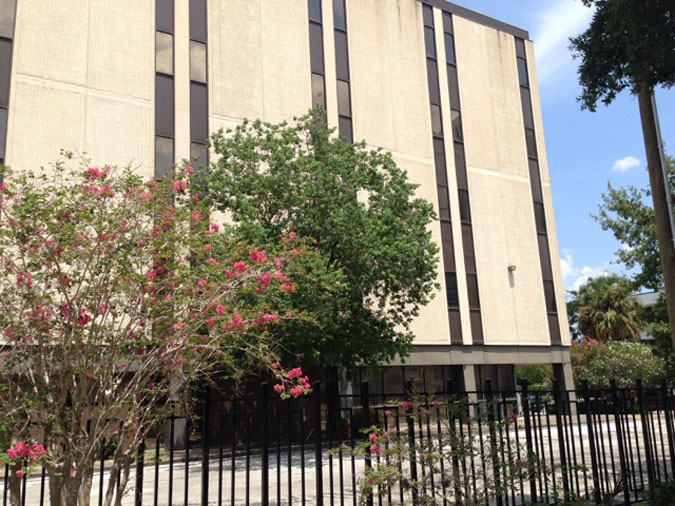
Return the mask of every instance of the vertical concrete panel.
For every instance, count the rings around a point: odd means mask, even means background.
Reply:
[[[535,55],[533,45],[531,41],[525,41],[525,45],[532,103],[534,121],[541,178],[542,182],[550,182],[549,170],[548,166],[544,133],[543,122],[538,84]]]
[[[308,39],[308,17],[306,0],[284,0],[284,15],[279,15],[279,4],[275,2],[262,1],[260,11],[260,20],[262,24],[262,56],[263,116],[267,121],[278,122],[306,113],[311,105],[310,66]],[[332,34],[332,30],[324,31],[324,38]]]
[[[190,53],[189,16],[189,2],[176,1],[175,5],[174,38],[174,93],[175,115],[175,142],[174,147],[175,159],[178,163],[183,159],[189,159],[191,154],[190,145]],[[211,47],[211,41],[207,39],[207,64],[214,56]],[[213,80],[208,70],[207,75],[207,81]],[[209,93],[211,93],[212,84],[208,82]],[[206,34],[210,40],[210,31]],[[208,4],[214,3],[211,0]]]
[[[210,115],[238,119],[249,118],[259,118],[263,116],[263,76],[261,3],[267,0],[230,0],[208,2],[209,32]]]
[[[326,98],[326,113],[328,125],[332,128],[336,128],[335,136],[339,135],[337,131],[339,118],[338,112],[336,58],[335,49],[334,29],[333,10],[332,6],[333,0],[322,0],[323,39]],[[354,10],[350,1],[345,1],[347,17],[348,43],[349,58],[350,64],[350,77],[352,76],[351,71],[352,67],[353,55],[351,49],[353,47],[352,34],[352,19]],[[355,140],[360,140],[362,137],[352,122],[353,134]],[[353,79],[350,83],[350,89],[353,103],[354,92]],[[310,76],[310,65],[308,61],[306,64],[306,71]],[[306,22],[309,14],[306,13],[304,18]],[[360,0],[356,0],[355,4],[361,4]],[[306,39],[310,38],[307,32]],[[305,25],[307,28],[307,21]]]

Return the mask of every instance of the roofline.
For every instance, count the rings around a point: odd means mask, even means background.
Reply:
[[[445,0],[417,0],[423,3],[429,5],[458,16],[518,37],[522,38],[526,40],[530,40],[528,31],[503,22],[466,8],[452,3]]]

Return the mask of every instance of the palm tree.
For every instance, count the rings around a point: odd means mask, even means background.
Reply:
[[[600,341],[621,340],[632,340],[638,337],[643,326],[642,315],[642,308],[632,295],[630,282],[626,278],[616,275],[609,275],[590,279],[577,292],[571,292],[573,297],[568,306],[570,313],[570,320],[577,325],[579,333],[586,337]]]

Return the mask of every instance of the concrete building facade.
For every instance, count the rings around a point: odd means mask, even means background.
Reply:
[[[557,378],[570,387],[569,337],[533,48],[527,32],[441,0],[70,0],[56,3],[43,0],[0,0],[0,162],[18,168],[36,168],[55,160],[61,148],[87,153],[95,162],[134,166],[148,177],[168,171],[173,163],[194,156],[207,159],[206,140],[210,132],[237,125],[246,117],[274,122],[293,119],[318,103],[326,107],[328,123],[345,137],[389,150],[419,188],[417,194],[435,204],[440,218],[432,232],[443,252],[437,279],[443,290],[422,311],[414,326],[416,350],[405,362],[385,369],[382,383],[391,384],[422,374],[432,386],[451,378],[473,391],[489,378],[501,388],[513,387],[513,364],[553,363]]]

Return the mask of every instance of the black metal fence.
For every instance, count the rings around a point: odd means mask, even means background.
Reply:
[[[413,504],[424,496],[429,504],[468,504],[471,496],[487,504],[514,505],[538,501],[552,504],[573,498],[586,498],[590,504],[601,502],[607,495],[615,495],[614,504],[629,504],[642,500],[655,484],[675,477],[675,442],[673,434],[673,391],[663,383],[659,388],[643,388],[639,381],[633,388],[590,389],[586,386],[570,392],[555,387],[550,391],[529,392],[525,383],[520,391],[492,391],[488,381],[482,391],[454,393],[449,383],[445,392],[407,392],[371,395],[365,382],[358,393],[338,394],[335,388],[323,392],[317,383],[311,395],[284,402],[264,387],[259,397],[213,399],[207,391],[203,412],[195,421],[173,415],[162,431],[146,443],[132,473],[129,490],[123,503],[130,505],[357,505],[361,499],[367,504]],[[399,466],[400,478],[380,483],[365,495],[359,490],[363,475],[388,463],[389,454],[352,452],[368,437],[362,430],[373,425],[383,426],[398,444],[406,444],[407,452]],[[23,479],[21,500],[24,506],[48,504],[48,480],[43,470]],[[91,505],[102,504],[108,461],[102,455],[93,480]],[[7,468],[5,471],[1,506],[8,506]],[[456,451],[460,441],[471,441],[471,451]],[[424,452],[434,452],[439,458],[431,461]]]

